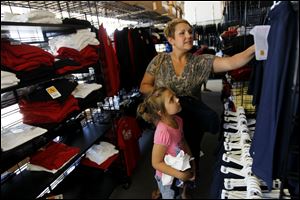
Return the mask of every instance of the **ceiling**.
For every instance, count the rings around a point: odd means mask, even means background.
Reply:
[[[55,13],[63,12],[64,11],[69,13],[69,17],[81,18],[82,19],[87,19],[87,15],[97,16],[102,17],[108,17],[126,20],[138,21],[140,23],[150,23],[155,24],[164,23],[170,20],[171,18],[165,15],[159,14],[159,13],[147,8],[152,1],[141,3],[133,3],[129,1],[66,1],[1,1],[1,5],[21,7],[35,9],[45,9]],[[76,12],[78,14],[72,14]]]

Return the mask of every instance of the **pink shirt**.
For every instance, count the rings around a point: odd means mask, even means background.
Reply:
[[[180,144],[183,137],[183,124],[182,120],[179,116],[175,116],[175,119],[178,125],[178,129],[173,128],[166,124],[160,121],[157,126],[155,132],[154,139],[154,143],[157,144],[163,145],[167,147],[166,155],[168,154],[174,156],[178,154],[181,149],[181,144]],[[160,177],[162,173],[156,170],[156,175]]]

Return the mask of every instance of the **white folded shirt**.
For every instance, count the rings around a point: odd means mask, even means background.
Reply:
[[[47,130],[42,128],[29,125],[25,124],[21,124],[14,127],[1,131],[1,149],[4,151],[6,151],[16,147],[26,142],[47,132]]]
[[[181,150],[177,155],[176,157],[169,155],[165,155],[164,160],[166,164],[176,169],[181,171],[185,171],[185,170],[190,168],[191,167],[190,164],[191,157],[183,151]],[[165,185],[171,185],[173,181],[174,177],[171,176],[166,174],[162,173],[162,184]]]
[[[115,146],[107,142],[102,141],[99,145],[93,145],[86,153],[86,157],[92,161],[98,164],[99,165],[106,161],[108,158],[118,153],[119,152],[116,148],[115,150]]]
[[[90,94],[92,92],[101,88],[102,88],[102,85],[100,84],[95,84],[97,83],[88,84],[84,83],[82,84],[78,84],[77,86],[72,93],[72,95],[76,98],[84,98]]]

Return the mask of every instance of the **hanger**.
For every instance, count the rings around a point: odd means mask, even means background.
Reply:
[[[278,5],[282,2],[280,1],[273,1],[273,4],[270,9],[272,10]]]
[[[253,161],[253,160],[250,156],[240,155],[228,154],[229,152],[223,154],[222,159],[223,161],[228,163],[231,162],[236,164],[242,167],[246,165],[252,165]]]
[[[236,187],[246,187],[247,185],[246,178],[241,179],[231,178],[224,178],[224,185],[225,189],[229,190],[233,190]],[[280,190],[281,184],[281,183],[280,179],[276,179],[274,180],[273,181],[272,190]],[[263,180],[258,178],[259,185],[262,186],[267,186],[267,185]]]
[[[245,111],[243,107],[241,106],[238,107],[236,112],[226,110],[224,113],[226,116],[233,115],[234,116],[245,115]]]
[[[232,122],[237,122],[242,119],[242,118],[246,120],[246,116],[244,115],[241,115],[233,117],[226,116],[225,115],[224,120],[227,122],[234,121]]]
[[[225,174],[231,173],[239,176],[244,177],[244,178],[252,175],[252,169],[251,165],[243,166],[243,168],[241,169],[234,168],[230,167],[227,167],[222,165],[220,169],[221,172]]]
[[[225,131],[224,133],[224,137],[228,138],[229,141],[232,141],[230,140],[234,141],[238,139],[240,139],[241,135],[242,132],[246,132],[250,134],[250,136],[254,134],[254,131],[250,130],[247,128],[243,128],[239,130],[238,130],[235,132]]]

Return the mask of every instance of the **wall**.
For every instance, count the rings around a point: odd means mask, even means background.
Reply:
[[[223,8],[221,1],[185,1],[184,4],[184,14],[183,18],[189,21],[192,25],[197,24],[205,24],[205,22],[210,23],[214,22],[213,21],[213,20],[217,21],[221,21]]]

